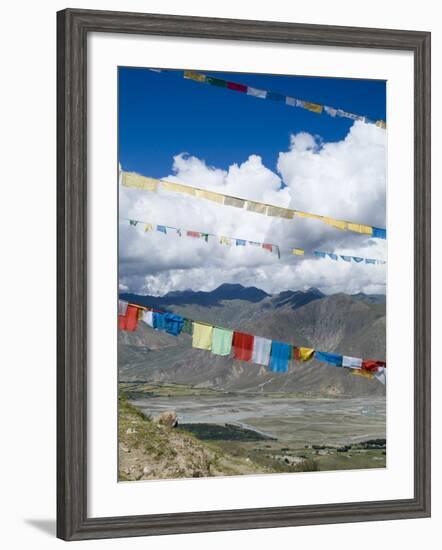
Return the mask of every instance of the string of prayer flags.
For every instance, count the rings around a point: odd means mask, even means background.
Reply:
[[[347,231],[368,235],[373,238],[386,239],[386,229],[374,227],[364,224],[346,221],[299,210],[285,208],[277,206],[244,199],[185,185],[173,183],[162,180],[154,180],[151,178],[127,172],[122,172],[122,184],[128,187],[132,187],[149,191],[156,192],[160,189],[185,194],[219,203],[224,205],[241,209],[245,209],[252,212],[282,219],[291,220],[298,217],[318,220],[332,227]],[[126,174],[132,176],[127,179]],[[152,182],[157,182],[154,186]],[[147,181],[143,184],[144,179]]]
[[[339,109],[315,103],[292,97],[276,92],[256,88],[243,84],[218,78],[212,77],[203,73],[192,71],[183,71],[183,77],[194,82],[203,83],[222,88],[224,88],[258,98],[268,100],[280,102],[284,103],[289,106],[301,108],[317,114],[325,113],[333,118],[338,117],[349,119],[355,121],[361,121],[370,124],[374,124],[378,127],[386,129],[386,122],[382,120],[374,121],[365,116],[349,112]]]
[[[165,312],[133,304],[128,304],[125,316],[119,315],[119,329],[134,331],[137,327],[137,322],[140,318],[149,326],[175,336],[184,333],[192,336],[192,347],[199,349],[210,351],[215,355],[229,356],[233,353],[233,359],[268,366],[271,371],[279,373],[288,372],[289,362],[293,359],[306,362],[313,359],[337,367],[345,367],[367,378],[375,378],[385,385],[386,379],[386,361],[365,359],[328,352],[319,351],[312,348],[295,346],[291,344],[272,340],[267,338],[191,320],[170,312]]]

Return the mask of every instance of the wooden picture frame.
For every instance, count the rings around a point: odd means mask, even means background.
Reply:
[[[192,17],[67,9],[57,14],[57,80],[58,92],[57,115],[57,193],[57,297],[58,301],[57,366],[57,536],[65,540],[136,536],[246,529],[428,517],[430,513],[430,33],[424,32]],[[87,198],[87,37],[90,32],[137,34],[266,42],[412,51],[414,58],[414,115],[415,119],[414,168],[414,252],[415,256],[414,277],[414,392],[414,497],[410,499],[336,504],[295,506],[115,517],[87,518],[87,505],[87,227],[86,220]]]

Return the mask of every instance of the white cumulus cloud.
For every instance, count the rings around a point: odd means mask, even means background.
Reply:
[[[120,218],[134,219],[157,224],[277,244],[281,247],[281,258],[262,249],[221,245],[217,239],[209,237],[208,242],[177,235],[167,235],[157,232],[145,232],[141,224],[134,227],[124,220],[120,220],[120,289],[160,295],[173,290],[210,290],[225,282],[237,282],[247,286],[257,286],[272,294],[289,289],[304,289],[314,285],[327,293],[352,292],[385,293],[386,266],[348,263],[306,256],[302,258],[291,255],[287,252],[294,247],[382,259],[386,258],[386,241],[332,228],[318,221],[299,218],[292,220],[277,219],[200,199],[168,192],[149,193],[120,186]],[[279,153],[276,173],[263,165],[261,157],[252,153],[243,164],[233,164],[226,170],[206,165],[205,160],[183,153],[177,154],[173,159],[171,174],[165,175],[164,179],[244,198],[381,227],[385,227],[386,195],[386,141],[385,130],[360,122],[355,122],[344,140],[325,144],[320,137],[304,132],[292,135],[288,149]]]

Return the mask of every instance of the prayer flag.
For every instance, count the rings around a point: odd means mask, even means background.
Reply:
[[[352,257],[351,256],[342,255],[340,256],[344,261],[351,262]]]
[[[184,71],[184,78],[193,80],[199,82],[205,82],[206,78],[207,77],[203,74],[198,73],[191,71]]]
[[[157,191],[159,180],[139,175],[135,173],[129,172],[122,172],[122,185],[127,187],[144,190],[153,191]]]
[[[224,195],[214,192],[201,189],[195,189],[195,195],[200,198],[206,199],[215,202],[223,204],[224,202]]]
[[[322,105],[317,104],[309,102],[304,101],[303,103],[303,107],[308,110],[312,112],[318,113],[318,114],[322,113],[323,108]]]
[[[268,91],[267,94],[266,99],[268,99],[276,101],[285,101],[285,96],[279,93]]]
[[[311,348],[303,347],[294,347],[294,358],[297,360],[306,361],[311,360],[315,352],[315,350]]]
[[[158,232],[163,232],[161,233],[167,234],[167,230],[166,226],[161,225],[157,225],[156,228]]]
[[[266,214],[267,210],[267,205],[265,204],[253,201],[247,201],[246,204],[246,209],[249,211],[262,214]]]
[[[294,214],[293,210],[288,209],[275,206],[271,206],[269,205],[267,209],[267,215],[270,216],[283,218],[288,219],[293,219]]]
[[[375,378],[381,382],[384,386],[386,383],[386,369],[383,367],[379,367],[379,370],[374,374]]]
[[[192,187],[182,184],[161,180],[161,185],[162,189],[163,189],[170,192],[175,192],[184,194],[195,195],[196,193],[196,189]]]
[[[338,260],[338,256],[336,254],[332,253],[328,253],[328,256],[332,259],[336,261]]]
[[[369,371],[376,372],[377,372],[380,367],[385,367],[386,365],[385,361],[375,360],[363,360],[362,365],[362,369]]]
[[[213,327],[208,325],[193,322],[193,328],[192,347],[199,349],[211,350],[212,343],[212,339]]]
[[[215,327],[214,327],[212,335],[212,353],[217,355],[226,356],[230,354],[232,347],[233,331],[231,330]]]
[[[262,248],[271,252],[272,252],[272,244],[264,243],[262,244]]]
[[[236,239],[236,246],[246,246],[246,241],[241,239]]]
[[[144,226],[144,231],[147,232],[151,231],[155,228],[154,227],[153,225],[149,223],[145,223]]]
[[[167,333],[177,336],[181,333],[184,323],[184,319],[179,315],[174,314],[170,313],[166,313],[164,317],[165,321],[165,329]]]
[[[385,229],[374,227],[372,229],[372,237],[375,238],[386,239],[386,229]]]
[[[285,343],[274,341],[273,340],[271,345],[270,366],[270,370],[273,372],[288,372],[288,362],[289,362],[291,346]]]
[[[221,243],[219,244],[231,245],[231,239],[228,237],[224,236],[220,236],[219,242]]]
[[[268,366],[269,362],[272,341],[266,338],[255,336],[254,339],[252,357],[252,362],[258,364]]]
[[[227,88],[231,90],[242,92],[247,92],[247,86],[245,85],[229,81],[227,83]]]
[[[379,127],[385,129],[386,127],[386,122],[382,120],[377,120],[375,124]]]
[[[347,228],[347,222],[345,221],[332,218],[328,217],[323,217],[322,221],[333,227],[337,228],[341,230],[346,230]]]
[[[326,257],[326,253],[324,252],[318,251],[314,251],[313,254],[318,257],[324,258]]]
[[[127,312],[128,304],[128,302],[123,300],[119,300],[118,305],[118,314],[121,315],[125,316]]]
[[[342,366],[345,367],[354,369],[358,369],[362,367],[362,360],[363,359],[354,357],[348,356],[343,356],[342,362]]]
[[[292,250],[292,254],[295,255],[304,255],[305,253],[306,252],[302,249],[297,248],[293,249]]]
[[[372,235],[372,227],[367,225],[348,222],[347,224],[348,226],[348,230],[356,232],[365,234]]]
[[[235,331],[233,337],[234,358],[238,360],[246,361],[250,361],[252,357],[252,353],[254,340],[254,336],[249,334],[244,333]]]
[[[153,328],[157,329],[158,330],[166,330],[166,323],[165,314],[160,312],[153,312]]]
[[[186,234],[189,237],[199,238],[201,235],[201,233],[200,232],[192,231],[187,231]]]
[[[359,263],[363,261],[364,259],[365,258],[357,257],[352,257],[353,261],[356,261],[354,262]]]
[[[231,206],[238,208],[243,208],[245,204],[246,201],[235,197],[225,196],[224,201],[224,205]]]
[[[183,325],[182,332],[183,333],[191,335],[193,334],[193,325],[192,321],[188,319],[184,319]]]
[[[151,310],[147,310],[143,312],[143,316],[142,320],[149,326],[153,328],[153,313]]]
[[[332,353],[317,351],[315,351],[314,357],[316,360],[328,363],[338,367],[342,366],[343,357],[340,355]]]
[[[206,76],[206,82],[214,86],[221,87],[226,87],[227,83],[227,81],[225,80],[209,76]]]
[[[292,97],[286,96],[286,104],[292,106],[296,106],[296,99]]]
[[[247,89],[247,94],[254,97],[261,98],[265,99],[267,95],[267,92],[264,90],[259,89],[248,86]]]
[[[351,371],[353,375],[354,375],[367,378],[369,379],[373,379],[375,375],[372,372],[363,370],[364,369],[355,369]]]
[[[122,330],[134,332],[137,328],[138,320],[138,308],[132,305],[128,305],[125,315],[118,315],[119,325],[119,329]]]
[[[335,117],[337,113],[337,110],[331,107],[325,106],[324,105],[324,109],[327,114],[333,117]]]

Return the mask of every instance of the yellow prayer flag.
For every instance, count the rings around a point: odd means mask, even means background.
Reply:
[[[220,236],[219,243],[220,241],[220,244],[230,245],[231,243],[231,239],[228,237],[224,236]]]
[[[319,113],[319,114],[322,113],[323,107],[324,106],[317,104],[303,101],[303,107],[312,112]]]
[[[212,340],[213,327],[208,325],[201,324],[193,321],[193,323],[192,347],[195,348],[207,350],[211,350]]]
[[[270,216],[283,218],[288,219],[293,219],[294,214],[293,210],[288,209],[269,205],[267,209],[267,215]]]
[[[146,177],[135,173],[129,172],[122,172],[122,185],[127,187],[156,192],[158,186],[159,180],[152,178]]]
[[[298,211],[297,210],[294,212],[294,216],[297,217],[309,218],[313,219],[322,220],[323,218],[323,216],[306,212]]]
[[[341,230],[346,230],[349,224],[345,221],[327,217],[323,217],[323,221],[329,225],[333,227],[337,228]]]
[[[144,231],[147,232],[151,231],[155,228],[154,227],[152,224],[148,223],[145,223],[147,224],[144,224]]]
[[[195,189],[195,194],[197,197],[206,199],[215,202],[223,204],[224,202],[224,195],[214,192],[201,189]]]
[[[304,255],[305,251],[303,249],[295,248],[293,249],[292,250],[292,254],[295,255]]]
[[[375,375],[371,372],[363,369],[352,369],[351,372],[354,375],[367,378],[369,379],[373,379]]]
[[[315,350],[311,348],[302,347],[298,347],[300,348],[297,348],[298,355],[300,360],[304,361],[308,361],[309,360],[313,357],[314,353]]]
[[[206,76],[203,74],[198,73],[191,71],[185,71],[184,74],[184,78],[193,80],[199,82],[205,82],[206,80]]]
[[[162,180],[161,182],[161,186],[164,190],[172,192],[187,194],[191,195],[195,195],[195,189],[186,185],[181,184]]]
[[[243,208],[245,204],[245,200],[234,197],[229,196],[225,196],[224,199],[224,205],[231,206],[239,208]]]
[[[386,129],[386,122],[382,120],[377,120],[379,121],[376,121],[375,125],[381,128]]]
[[[347,224],[348,228],[348,230],[360,233],[372,235],[372,227],[367,225],[348,222]]]
[[[246,205],[246,209],[249,211],[262,214],[266,214],[267,209],[267,205],[266,204],[253,201],[247,201]]]

